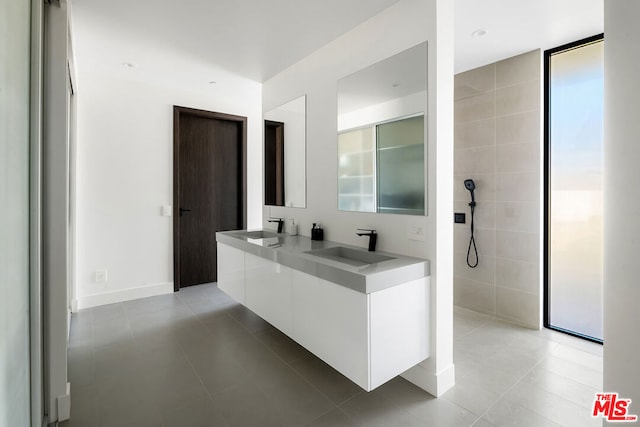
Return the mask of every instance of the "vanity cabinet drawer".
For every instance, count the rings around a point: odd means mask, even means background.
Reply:
[[[245,258],[246,277],[245,284],[245,306],[286,334],[290,336],[292,332],[292,301],[291,278],[292,270],[288,267],[254,255],[246,253]]]
[[[293,331],[292,338],[364,389],[370,391],[394,377],[429,357],[429,330],[428,325],[429,289],[429,278],[420,279],[369,294],[363,294],[337,284],[294,270],[292,288]]]
[[[245,303],[245,252],[241,250],[223,244],[217,243],[217,281],[218,287],[235,300],[243,304]]]
[[[368,324],[368,310],[367,295],[295,270],[293,270],[293,339],[363,388],[367,390],[369,385],[368,358],[369,339]]]

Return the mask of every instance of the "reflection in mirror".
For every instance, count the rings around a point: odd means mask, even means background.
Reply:
[[[265,185],[264,192],[266,205],[271,205],[304,208],[306,204],[306,96],[302,96],[264,113],[264,171],[265,175],[264,180]]]
[[[284,167],[284,123],[280,122],[265,120],[264,139],[265,137],[264,150],[265,190],[265,205],[271,205],[284,206],[285,202],[284,196],[285,192],[285,185],[284,178],[285,174]]]
[[[338,81],[338,210],[419,215],[425,215],[424,116],[427,102],[427,46],[425,42],[344,78]]]

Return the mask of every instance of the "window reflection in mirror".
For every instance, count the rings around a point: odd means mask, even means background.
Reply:
[[[338,177],[339,210],[367,212],[394,213],[424,215],[424,116],[420,115],[342,132],[338,135],[338,150],[339,154]]]
[[[304,208],[306,204],[306,96],[302,96],[264,113],[264,186],[265,205],[271,205]]]
[[[338,210],[418,215],[425,215],[425,121],[424,113],[427,103],[427,46],[425,42],[339,80],[338,87]]]

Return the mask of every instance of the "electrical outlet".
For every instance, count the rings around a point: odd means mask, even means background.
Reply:
[[[97,283],[106,283],[107,281],[107,270],[99,270],[94,272],[94,282]]]
[[[409,226],[408,227],[408,239],[412,240],[423,241],[425,240],[424,230],[423,226],[411,225]]]

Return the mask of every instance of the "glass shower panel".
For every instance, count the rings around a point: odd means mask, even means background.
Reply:
[[[603,96],[603,41],[594,43],[552,54],[549,58],[549,201],[548,306],[549,324],[554,327],[601,340],[603,336]]]
[[[377,125],[378,156],[377,161],[377,190],[378,212],[385,213],[395,213],[419,215],[424,215],[424,197],[425,193],[424,164],[424,116],[419,116]]]
[[[339,158],[338,167],[338,209],[347,211],[376,212],[375,189],[375,143],[373,126],[344,132],[338,135],[338,154]]]

